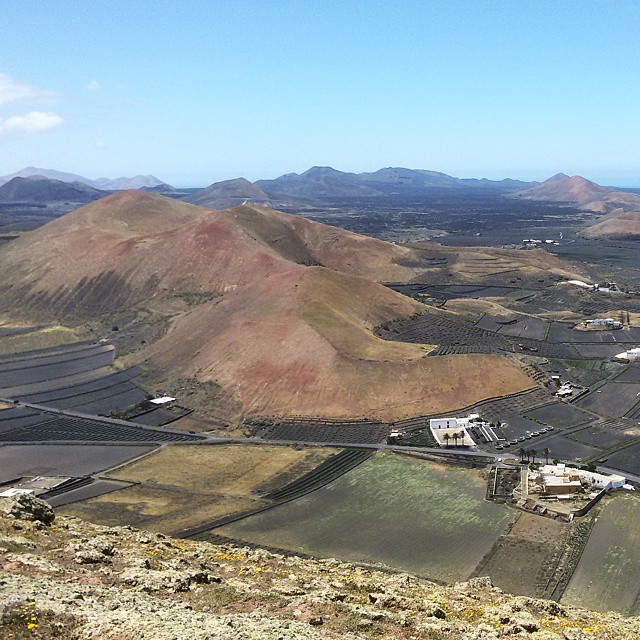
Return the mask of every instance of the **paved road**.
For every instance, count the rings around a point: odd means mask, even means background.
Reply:
[[[504,459],[517,456],[510,454],[499,455],[476,450],[464,450],[427,447],[420,447],[402,446],[379,443],[370,444],[353,442],[325,442],[294,440],[281,440],[257,438],[236,438],[210,434],[204,434],[211,438],[210,444],[221,444],[225,443],[236,444],[272,445],[295,446],[309,446],[339,448],[350,448],[374,450],[391,450],[470,458],[481,458],[492,462],[498,458]]]
[[[125,420],[108,418],[65,409],[56,409],[43,405],[28,403],[15,403],[15,405],[30,408],[51,414],[63,415],[71,417],[91,419],[110,424],[125,426],[152,432],[164,432],[183,435],[192,435],[194,439],[193,444],[239,444],[330,447],[337,448],[353,448],[373,450],[395,450],[455,457],[483,459],[489,462],[516,456],[509,454],[500,455],[474,450],[447,449],[428,447],[402,447],[381,443],[370,444],[354,442],[337,442],[325,441],[321,442],[298,440],[276,440],[251,437],[247,438],[230,437],[223,434],[205,433],[192,434],[183,430],[160,427],[149,427]],[[41,443],[47,444],[48,440]]]

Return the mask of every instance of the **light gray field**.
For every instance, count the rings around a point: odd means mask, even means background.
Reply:
[[[448,582],[467,578],[513,518],[513,513],[503,506],[483,501],[486,483],[479,474],[471,470],[435,464],[390,454],[379,454],[322,489],[297,500],[217,530],[221,534],[247,541],[290,550],[351,561],[376,562]]]

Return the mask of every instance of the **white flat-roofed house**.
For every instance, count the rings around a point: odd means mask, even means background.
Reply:
[[[616,474],[608,475],[583,470],[579,470],[578,473],[581,481],[602,489],[607,489],[622,488],[626,482],[626,478]]]
[[[439,446],[443,447],[454,446],[464,446],[466,447],[475,446],[475,442],[471,437],[467,429],[471,422],[480,418],[477,414],[473,414],[464,418],[449,417],[430,419],[430,430]]]
[[[584,325],[587,327],[592,326],[590,327],[598,326],[607,327],[615,329],[619,329],[623,326],[621,322],[613,319],[614,318],[597,318],[593,319],[585,320]]]
[[[447,418],[440,418],[430,419],[430,429],[447,429],[466,428],[469,423],[469,418],[462,418],[451,417]]]

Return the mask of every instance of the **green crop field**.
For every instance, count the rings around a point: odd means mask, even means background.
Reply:
[[[259,544],[355,562],[382,563],[395,568],[414,572],[435,579],[450,582],[467,578],[513,518],[513,513],[503,506],[484,501],[485,483],[480,474],[472,470],[435,464],[391,454],[379,454],[331,484],[300,499],[219,529],[216,533]]]
[[[613,610],[629,614],[640,614],[640,499],[632,494],[616,495],[607,502],[598,517],[576,569],[562,598],[562,602],[603,611]]]

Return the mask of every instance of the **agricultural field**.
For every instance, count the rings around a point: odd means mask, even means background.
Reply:
[[[542,598],[553,575],[554,560],[558,557],[568,533],[569,524],[528,513],[520,513],[512,527],[501,536],[491,551],[473,573],[477,576],[490,576],[494,585],[510,593]]]
[[[579,461],[585,458],[600,455],[600,449],[576,442],[560,436],[554,436],[550,438],[542,440],[538,443],[538,449],[547,448],[550,450],[550,457],[568,461]]]
[[[623,344],[614,343],[610,344],[602,343],[598,344],[592,343],[578,343],[574,345],[571,345],[578,353],[582,357],[586,358],[601,359],[605,360],[611,358],[620,353],[628,348]]]
[[[636,365],[631,365],[615,378],[615,382],[621,382],[636,383],[640,384],[640,366]]]
[[[0,354],[10,354],[55,347],[76,342],[79,338],[75,331],[69,328],[57,325],[42,327],[15,327],[2,324],[0,328]]]
[[[215,533],[253,543],[351,561],[379,563],[449,582],[467,578],[515,516],[506,506],[484,501],[486,482],[479,473],[468,469],[437,464],[392,454],[378,454],[328,485],[299,499],[218,529]]]
[[[640,499],[634,495],[628,494],[611,496],[604,505],[598,517],[576,569],[562,598],[563,603],[581,606],[601,611],[613,610],[626,614],[640,614]]]
[[[7,482],[19,477],[40,475],[61,476],[80,476],[92,474],[141,456],[153,450],[153,446],[97,445],[78,446],[74,445],[48,445],[8,445],[0,446],[0,482]]]
[[[200,446],[176,445],[161,449],[156,453],[107,475],[109,479],[138,483],[133,486],[66,507],[63,511],[101,524],[116,525],[126,524],[166,533],[174,533],[235,512],[266,505],[261,496],[284,485],[318,465],[336,451],[318,448],[302,450],[281,446],[208,445]]]
[[[608,456],[606,464],[612,468],[619,469],[623,472],[627,472],[636,475],[640,475],[640,443],[638,443],[619,451]]]
[[[543,425],[551,425],[558,427],[567,428],[587,423],[594,420],[594,416],[572,405],[561,402],[556,402],[525,412],[525,417],[529,418]]]
[[[269,440],[300,441],[326,443],[351,443],[374,444],[384,442],[389,432],[388,427],[377,421],[342,421],[322,419],[303,419],[290,418],[281,420],[276,424],[264,426],[253,426],[257,433],[262,437]]]
[[[601,449],[607,449],[621,445],[630,444],[635,436],[622,430],[608,429],[598,424],[594,424],[572,432],[569,436],[570,439],[587,445]],[[637,429],[639,436],[640,434],[640,429]]]
[[[640,400],[640,384],[616,382],[606,384],[590,393],[579,401],[580,405],[589,410],[606,416],[617,417],[622,417],[630,411]]]
[[[567,380],[579,385],[590,387],[621,371],[623,367],[622,363],[613,362],[604,360],[555,360],[539,367],[549,375],[560,375],[563,380]]]

